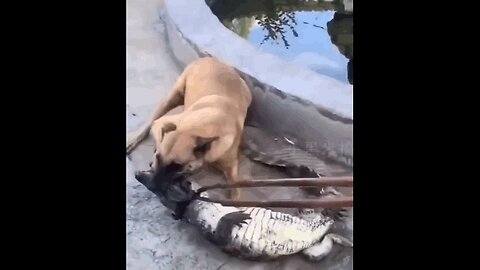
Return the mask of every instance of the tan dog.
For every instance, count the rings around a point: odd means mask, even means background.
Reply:
[[[158,165],[164,166],[173,162],[184,165],[186,170],[193,171],[207,163],[219,169],[225,174],[228,183],[236,182],[238,178],[239,154],[245,120],[248,108],[251,104],[252,96],[247,84],[233,68],[212,57],[206,57],[197,60],[189,65],[179,77],[171,90],[153,113],[151,122],[131,143],[127,143],[127,155],[150,133],[154,138],[156,146],[156,157],[154,163],[158,159],[162,164],[153,164],[154,169]],[[174,115],[164,115],[179,105],[184,105],[184,112]],[[239,189],[232,191],[231,197],[237,200],[240,196]]]

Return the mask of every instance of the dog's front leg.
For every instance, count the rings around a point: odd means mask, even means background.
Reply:
[[[237,160],[231,159],[227,160],[224,160],[220,161],[215,164],[215,167],[223,172],[227,183],[229,184],[233,184],[237,182],[238,181],[239,167],[239,162],[237,158]],[[241,196],[241,194],[240,189],[236,188],[232,188],[234,189],[230,189],[228,197],[234,200],[239,200]]]
[[[232,184],[237,182],[239,171],[239,158],[238,153],[239,143],[235,139],[235,134],[227,134],[217,139],[212,142],[210,148],[205,155],[204,160],[208,163],[216,163],[218,168],[224,173],[226,179],[228,184]],[[231,190],[229,198],[237,200],[240,198],[240,190],[236,188]]]
[[[236,183],[238,180],[238,173],[239,175],[238,168],[238,158],[234,165],[229,168],[229,170],[226,175],[227,183],[232,184]],[[231,188],[230,198],[234,200],[238,200],[241,198],[241,194],[240,189],[236,188],[232,189]]]

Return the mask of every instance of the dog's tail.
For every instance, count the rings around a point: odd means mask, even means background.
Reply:
[[[144,140],[149,136],[151,125],[152,124],[148,123],[142,128],[140,132],[131,139],[127,141],[126,147],[127,155],[131,155],[129,154]]]
[[[213,56],[206,51],[200,51],[199,49],[198,54],[200,58],[207,57],[211,57]]]

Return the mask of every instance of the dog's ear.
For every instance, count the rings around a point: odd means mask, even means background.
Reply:
[[[196,140],[196,146],[194,149],[194,153],[198,158],[198,156],[206,153],[210,148],[211,143],[219,138],[217,137],[205,138],[201,137],[197,137]]]
[[[162,137],[167,133],[173,131],[174,131],[178,128],[177,127],[174,123],[165,123],[163,127],[162,128]]]

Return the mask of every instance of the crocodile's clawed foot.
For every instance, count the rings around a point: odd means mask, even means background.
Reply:
[[[336,188],[330,187],[325,187],[321,188],[315,187],[300,187],[300,189],[304,191],[307,195],[318,197],[338,196],[342,196],[344,195],[335,189]]]
[[[315,209],[309,208],[301,208],[299,209],[298,210],[298,214],[303,215],[308,215],[313,214],[315,213]]]
[[[345,237],[342,236],[337,234],[331,233],[327,235],[327,236],[331,237],[333,241],[334,242],[339,245],[346,247],[353,248],[353,242]]]
[[[344,208],[338,209],[332,209],[328,208],[321,211],[322,215],[329,217],[335,220],[336,221],[341,221],[348,217],[348,210]]]
[[[349,210],[345,208],[335,209],[326,208],[328,209],[323,209],[321,212],[322,215],[328,217],[336,221],[342,221],[347,217],[349,216],[348,211]],[[302,208],[297,210],[297,215],[303,218],[314,217],[319,215],[315,213],[315,209],[307,208]]]
[[[309,208],[299,208],[297,211],[297,215],[300,216],[307,216],[311,215],[315,213],[315,209]]]
[[[343,194],[337,191],[335,188],[331,187],[326,187],[321,189],[320,194],[321,197],[328,196],[342,196]]]

